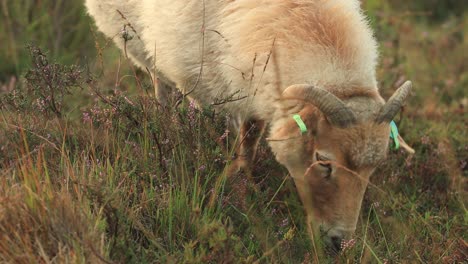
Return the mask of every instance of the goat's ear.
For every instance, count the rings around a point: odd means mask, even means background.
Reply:
[[[299,113],[303,119],[304,123],[305,123],[310,134],[315,135],[317,131],[318,123],[322,115],[319,110],[315,107],[311,105],[309,105],[305,107]]]
[[[401,135],[398,135],[398,139],[400,143],[400,145],[407,153],[411,154],[411,155],[415,153],[415,150],[407,144],[403,138],[402,139]]]
[[[279,127],[265,140],[270,141],[283,141],[287,140],[300,138],[304,136],[312,134],[312,135],[316,134],[318,122],[322,114],[313,105],[307,105],[295,114],[288,114],[286,122],[284,122],[282,126]],[[306,131],[302,132],[300,122],[303,122],[305,127]],[[301,118],[297,121],[295,116],[296,114]]]

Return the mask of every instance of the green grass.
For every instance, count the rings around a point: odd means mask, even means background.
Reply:
[[[401,80],[410,78],[415,84],[414,95],[397,121],[406,141],[416,149],[413,158],[394,150],[374,175],[365,197],[354,242],[337,257],[316,256],[304,225],[304,214],[293,183],[284,168],[277,164],[264,140],[260,147],[252,181],[242,177],[225,178],[234,150],[236,135],[222,136],[227,128],[226,115],[208,109],[196,110],[185,101],[177,107],[161,108],[153,98],[151,82],[145,73],[139,72],[99,35],[95,36],[79,2],[67,1],[0,1],[2,5],[0,20],[0,61],[6,61],[0,68],[0,262],[31,263],[308,263],[366,263],[461,263],[467,259],[467,171],[468,153],[466,119],[468,75],[466,71],[468,15],[449,0],[432,15],[425,12],[438,5],[433,2],[414,1],[410,13],[401,11],[400,1],[367,0],[364,4],[381,45],[381,61],[378,72],[382,92],[387,99]],[[44,85],[44,69],[54,78],[51,86]],[[26,48],[32,41],[48,52]],[[11,76],[16,76],[20,80],[10,82]],[[47,62],[37,66],[38,58]],[[56,32],[64,34],[57,40]]]

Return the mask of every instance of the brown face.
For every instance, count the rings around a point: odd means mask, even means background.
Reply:
[[[371,174],[386,155],[389,140],[390,128],[389,123],[400,109],[411,90],[411,82],[405,82],[392,96],[386,104],[375,89],[360,89],[350,88],[340,94],[341,99],[327,90],[304,84],[289,86],[282,94],[283,104],[282,117],[272,123],[269,143],[278,161],[288,169],[294,180],[307,214],[308,225],[312,235],[321,232],[327,245],[335,251],[339,250],[342,239],[351,235],[355,229],[364,193]],[[297,108],[302,109],[299,114],[308,128],[306,133],[301,133],[290,112]],[[401,145],[411,153],[413,149]],[[290,104],[293,99],[296,103]]]
[[[370,176],[379,163],[385,158],[389,137],[389,124],[377,124],[373,122],[356,124],[347,128],[339,128],[331,125],[325,117],[313,106],[307,106],[299,113],[308,127],[308,133],[301,135],[297,124],[292,118],[272,131],[270,143],[278,161],[287,167],[294,180],[307,215],[309,226],[315,235],[320,230],[325,243],[335,251],[339,250],[342,239],[349,237],[355,230],[363,197]]]

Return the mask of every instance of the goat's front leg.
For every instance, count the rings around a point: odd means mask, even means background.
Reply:
[[[236,156],[234,160],[229,169],[228,174],[230,176],[242,171],[247,174],[248,178],[252,176],[252,166],[254,163],[258,146],[260,139],[264,132],[265,128],[265,122],[262,120],[249,120],[242,123],[239,133],[238,143],[237,147]]]
[[[232,204],[242,210],[247,210],[247,198],[248,184],[256,191],[258,191],[254,180],[252,174],[255,157],[260,139],[265,129],[265,122],[260,120],[250,120],[242,123],[239,135],[235,158],[227,170],[227,176],[232,188],[236,190],[234,193],[234,197]]]

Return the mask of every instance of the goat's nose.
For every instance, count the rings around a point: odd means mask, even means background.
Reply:
[[[332,254],[338,254],[342,249],[342,244],[345,240],[350,238],[355,230],[350,229],[346,229],[330,228],[324,237],[324,243],[326,247],[328,252]]]
[[[330,242],[331,246],[330,244],[331,249],[336,253],[337,253],[341,250],[341,246],[343,238],[343,236],[332,236],[331,238],[330,236],[331,244]]]

